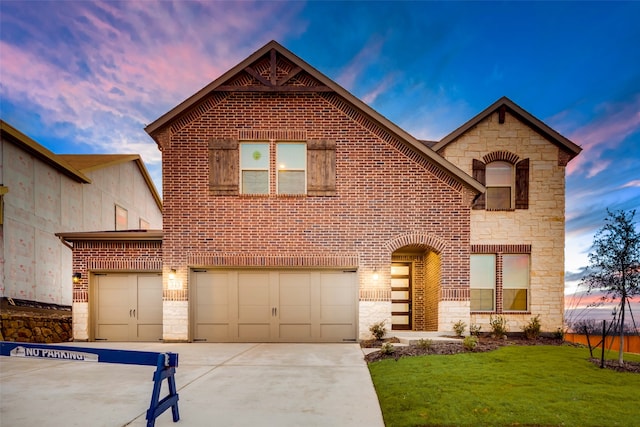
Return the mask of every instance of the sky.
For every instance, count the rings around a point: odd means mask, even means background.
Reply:
[[[584,149],[566,168],[566,287],[568,318],[610,316],[610,305],[598,310],[584,308],[594,297],[585,296],[579,282],[596,231],[602,226],[608,210],[638,210],[635,221],[640,221],[640,7],[640,2],[480,2],[450,2],[210,1],[0,1],[0,118],[57,154],[140,153],[157,186],[161,190],[161,153],[143,128],[269,42],[275,40],[417,138],[438,141],[504,95]],[[640,324],[640,304],[635,315]]]

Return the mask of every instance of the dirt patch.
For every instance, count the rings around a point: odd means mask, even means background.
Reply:
[[[486,336],[478,338],[478,342],[476,346],[473,350],[466,350],[462,342],[447,342],[431,341],[430,345],[426,345],[394,346],[392,353],[384,353],[379,350],[370,353],[365,356],[365,360],[369,363],[386,359],[398,359],[404,357],[431,355],[449,355],[467,352],[475,352],[473,353],[492,351],[505,346],[519,345],[524,346],[547,345],[565,345],[570,346],[581,347],[583,345],[565,342],[561,339],[548,337],[540,337],[535,340],[530,340],[520,337],[509,337],[506,339],[496,339]],[[640,373],[640,363],[634,362],[625,362],[624,366],[619,366],[616,361],[609,360],[606,364],[606,368],[618,371]],[[386,343],[398,343],[399,341],[394,338],[382,340],[369,340],[360,342],[363,348],[379,348]],[[601,360],[597,359],[590,359],[599,366]]]

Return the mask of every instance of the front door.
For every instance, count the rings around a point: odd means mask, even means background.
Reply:
[[[411,263],[392,263],[391,270],[391,285],[392,321],[392,330],[412,330],[411,299]]]

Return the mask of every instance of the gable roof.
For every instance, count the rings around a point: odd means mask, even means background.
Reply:
[[[275,79],[274,71],[270,82],[252,70],[251,65],[269,53],[275,65],[275,54],[280,55],[296,66],[287,76],[283,77],[280,83],[285,82],[295,75],[303,71],[318,81],[320,85],[295,89],[322,92],[334,92],[388,131],[412,147],[430,161],[441,168],[459,182],[480,193],[485,191],[484,186],[453,164],[442,157],[376,111],[342,87],[275,41],[271,41],[237,65],[147,126],[144,130],[158,143],[158,131],[178,118],[205,98],[214,92],[233,89],[225,84],[242,72],[248,72],[264,85],[260,86],[251,89],[277,92],[284,89]]]
[[[144,163],[139,154],[69,154],[57,156],[84,173],[132,161],[136,164],[146,183],[159,209],[162,210],[162,200],[152,180]]]
[[[66,176],[80,183],[91,183],[91,180],[79,170],[71,165],[65,160],[61,156],[57,155],[2,120],[0,120],[0,133],[4,139],[8,140],[19,147],[26,152],[57,170]]]
[[[538,133],[568,153],[571,159],[578,155],[583,149],[526,111],[506,97],[502,97],[474,117],[445,137],[431,148],[437,152],[452,142],[492,114],[504,108],[511,114],[526,124]]]

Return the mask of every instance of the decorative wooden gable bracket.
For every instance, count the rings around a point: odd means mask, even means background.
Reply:
[[[304,71],[300,66],[295,66],[284,76],[278,80],[277,75],[277,50],[271,49],[269,55],[269,77],[267,78],[250,65],[242,69],[261,84],[241,85],[237,85],[229,84],[221,85],[216,88],[217,91],[238,92],[332,92],[333,90],[325,85],[316,85],[310,86],[292,85],[286,86],[284,85]]]

